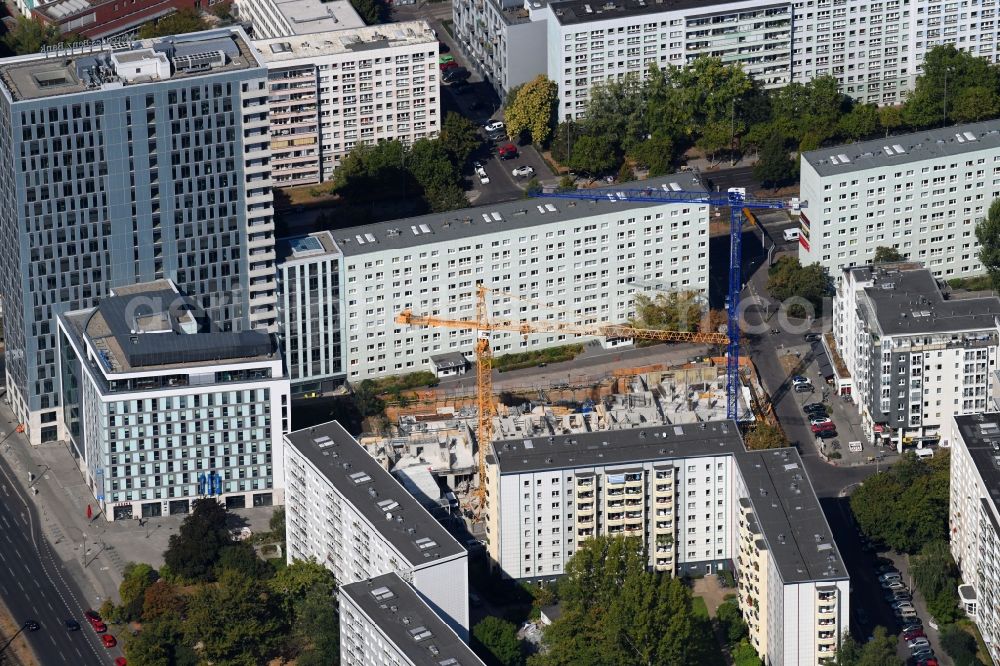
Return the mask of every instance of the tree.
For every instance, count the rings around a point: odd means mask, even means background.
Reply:
[[[734,646],[731,652],[734,664],[734,666],[761,666],[762,662],[754,649],[747,640],[741,640],[738,644]]]
[[[878,112],[879,116],[879,124],[885,131],[885,136],[888,137],[890,133],[901,127],[903,123],[902,112],[900,107],[890,106],[884,106],[879,108]]]
[[[576,171],[593,175],[598,175],[614,171],[621,164],[622,156],[620,149],[612,137],[607,135],[593,136],[586,134],[578,138],[574,144],[569,159],[569,167]]]
[[[700,294],[693,291],[672,291],[666,294],[660,293],[653,298],[641,293],[635,293],[633,303],[636,314],[630,321],[631,325],[639,328],[694,332],[700,329],[705,308],[705,304]]]
[[[942,627],[940,638],[942,649],[953,658],[955,666],[979,666],[983,663],[977,658],[976,654],[978,647],[975,638],[961,627],[955,624],[950,624]]]
[[[666,132],[658,130],[651,135],[649,139],[640,143],[629,152],[629,157],[638,165],[645,166],[648,170],[648,177],[654,177],[669,173],[674,156],[675,149],[673,140]]]
[[[982,264],[988,273],[993,283],[995,289],[1000,289],[1000,199],[996,199],[991,205],[985,218],[978,223],[975,230],[976,236],[980,246],[979,257]]]
[[[200,654],[206,661],[234,666],[255,666],[266,661],[286,631],[286,622],[274,597],[263,582],[249,578],[234,570],[224,570],[217,585],[203,585],[190,601],[184,630],[190,643],[201,643]]]
[[[236,20],[233,11],[233,0],[223,0],[218,2],[217,2],[209,8],[210,12],[221,21],[225,23],[230,23]]]
[[[759,450],[779,448],[788,446],[788,441],[780,427],[761,422],[756,424],[752,431],[747,434],[745,438],[746,447],[750,450]]]
[[[273,511],[269,521],[269,528],[274,538],[284,541],[286,533],[286,512],[284,506],[278,506]]]
[[[173,584],[161,579],[152,584],[145,590],[142,609],[142,620],[147,623],[163,619],[178,618],[182,617],[186,609],[186,599]]]
[[[336,666],[340,660],[339,623],[335,598],[331,592],[318,587],[308,590],[304,598],[296,605],[295,612],[294,630],[301,639],[308,642],[309,648],[297,658],[297,666]]]
[[[950,117],[955,123],[966,123],[995,118],[1000,114],[1000,96],[995,89],[984,86],[973,86],[960,91],[951,104]]]
[[[472,155],[481,145],[482,141],[477,128],[471,121],[455,112],[449,112],[445,117],[440,134],[440,141],[445,150],[451,157],[454,163],[460,170],[465,166]]]
[[[217,566],[216,578],[220,577],[223,570],[234,570],[248,577],[260,580],[265,580],[274,574],[274,569],[258,556],[252,544],[244,541],[232,543],[225,546],[219,551],[219,557]]]
[[[921,460],[911,453],[906,455],[886,472],[870,477],[851,495],[850,506],[862,531],[873,540],[902,552],[915,553],[926,543],[948,537],[949,457],[943,448],[933,459]]]
[[[218,561],[221,550],[232,542],[226,527],[228,512],[218,501],[212,498],[197,499],[193,504],[192,511],[183,521],[177,534],[171,535],[164,556],[165,562],[175,576],[192,581],[203,581],[212,579],[215,565]]]
[[[708,154],[711,161],[715,161],[716,153],[732,149],[733,127],[730,122],[717,121],[706,125],[702,129],[701,135],[695,144]],[[746,129],[740,124],[741,129]]]
[[[879,118],[879,110],[876,104],[858,104],[847,114],[841,117],[838,123],[839,133],[853,141],[857,141],[874,135],[880,129]]]
[[[310,590],[318,590],[328,597],[332,598],[336,589],[336,583],[333,573],[317,562],[313,561],[294,560],[274,576],[268,583],[272,591],[281,598],[286,614],[293,614],[295,606],[304,600]]]
[[[516,636],[517,628],[513,623],[494,616],[487,616],[473,627],[474,648],[483,660],[494,666],[517,666],[523,662],[523,654],[520,640]]]
[[[748,635],[748,629],[737,603],[735,600],[729,600],[719,605],[716,614],[716,618],[729,643],[732,644],[737,644]]]
[[[829,274],[819,263],[802,266],[797,257],[786,256],[781,258],[769,268],[767,289],[771,296],[783,301],[796,297],[808,301],[817,315],[822,309],[823,298],[828,294],[830,286]],[[789,315],[800,317],[806,314],[803,304],[795,303],[788,308]]]
[[[860,647],[850,635],[843,640],[837,651],[837,666],[903,666],[906,662],[896,656],[897,639],[893,636],[888,635],[884,627],[879,626],[874,629],[872,638]]]
[[[772,132],[762,143],[760,147],[759,158],[753,169],[754,177],[760,181],[765,187],[772,187],[776,189],[794,180],[797,170],[795,162],[790,158],[784,139],[778,132]]]
[[[15,26],[7,31],[3,38],[3,45],[12,55],[25,55],[39,52],[43,46],[50,46],[59,43],[74,43],[80,41],[81,37],[75,33],[69,33],[63,34],[57,26],[44,23],[34,19],[23,16],[18,16]]]
[[[699,618],[693,613],[691,592],[680,579],[647,569],[648,555],[641,539],[603,536],[584,541],[566,565],[566,571],[558,586],[562,615],[544,631],[546,651],[532,658],[531,666],[567,666],[579,664],[614,664],[618,666],[638,666],[648,664],[707,664],[715,648],[708,620]]]
[[[377,386],[373,380],[366,379],[354,387],[353,397],[358,410],[363,418],[384,414],[385,404],[378,395]]]
[[[184,8],[159,19],[154,22],[144,24],[139,31],[139,37],[144,39],[184,34],[209,29],[209,25],[196,10],[189,8]]]
[[[944,534],[940,538],[923,545],[919,553],[911,559],[910,568],[915,584],[927,601],[928,609],[939,622],[952,622],[959,618],[956,589],[959,583],[959,573]]]
[[[558,99],[558,88],[556,83],[550,80],[544,75],[539,75],[530,81],[520,86],[516,93],[508,99],[505,105],[505,120],[508,133],[511,138],[515,139],[525,132],[529,134],[532,142],[538,145],[545,145],[551,135],[555,122],[556,107]]]
[[[880,246],[876,248],[872,263],[888,263],[904,261],[907,258],[894,247],[888,246]]]
[[[903,117],[907,125],[918,128],[944,125],[948,119],[956,120],[956,108],[959,116],[978,113],[973,104],[980,102],[990,105],[996,105],[995,93],[991,96],[988,92],[1000,89],[1000,73],[985,60],[948,44],[934,47],[925,54],[922,75],[917,78],[913,92],[908,96],[903,108]],[[975,87],[983,89],[974,93],[967,92]]]
[[[149,565],[144,563],[137,564],[129,562],[123,570],[123,580],[119,588],[123,617],[127,620],[141,620],[146,590],[157,581],[158,577],[156,570]]]
[[[388,22],[390,14],[389,6],[381,0],[351,0],[351,5],[358,13],[367,25],[379,24]]]
[[[124,648],[128,663],[144,666],[196,666],[198,659],[184,635],[179,617],[160,621],[144,623],[142,630],[126,642]]]

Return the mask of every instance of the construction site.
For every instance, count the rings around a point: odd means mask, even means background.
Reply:
[[[580,433],[623,430],[654,425],[681,425],[727,419],[727,374],[724,359],[708,358],[672,367],[652,366],[617,371],[609,376],[583,379],[557,388],[509,390],[492,397],[491,442],[498,442]],[[420,401],[404,406],[391,404],[386,411],[390,426],[386,434],[361,436],[360,443],[438,518],[462,515],[471,534],[480,533],[475,521],[483,507],[479,484],[478,437],[479,412],[475,395],[448,395],[423,390]],[[749,426],[762,415],[754,400],[759,384],[751,365],[745,361],[738,393],[740,421]]]

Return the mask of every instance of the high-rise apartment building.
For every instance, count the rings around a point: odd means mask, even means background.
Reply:
[[[0,60],[0,275],[7,352],[6,382],[14,411],[35,443],[59,437],[61,417],[57,388],[55,319],[60,313],[91,307],[117,286],[169,278],[225,329],[274,328],[274,255],[266,68],[240,28],[134,42],[127,48],[87,47]]]
[[[833,330],[837,348],[852,379],[852,394],[860,412],[862,429],[870,441],[891,445],[902,451],[904,446],[920,446],[941,442],[941,432],[953,415],[982,413],[990,403],[991,377],[996,370],[1000,346],[996,317],[1000,315],[1000,301],[997,297],[945,299],[931,272],[918,264],[885,264],[847,269],[841,274],[833,305]]]
[[[58,316],[61,401],[66,431],[60,438],[66,440],[105,520],[115,520],[187,513],[194,498],[211,496],[233,509],[282,503],[282,437],[288,429],[289,386],[273,335],[258,330],[220,331],[205,313],[181,294],[168,279],[116,288],[95,307]]]
[[[809,204],[801,215],[799,258],[803,264],[819,263],[832,272],[871,262],[878,246],[893,247],[910,260],[923,262],[937,277],[949,278],[982,273],[974,227],[1000,193],[1000,120],[919,131],[909,134],[809,151],[801,156],[800,183],[801,198]]]
[[[276,186],[309,184],[330,179],[339,162],[357,145],[397,139],[408,145],[419,139],[436,137],[440,131],[439,46],[434,32],[424,20],[281,37],[253,42],[268,69],[271,129],[272,173]]]
[[[434,517],[336,421],[288,433],[285,443],[285,463],[286,543],[288,560],[313,559],[331,570],[339,584],[345,585],[396,572],[412,586],[445,622],[466,641],[469,633],[468,553]]]
[[[333,389],[337,378],[343,379],[343,358],[341,341],[340,264],[340,253],[329,230],[300,237],[278,240],[278,330],[288,374],[294,393],[318,393]]]
[[[966,613],[976,622],[985,644],[994,663],[1000,663],[1000,413],[955,416],[950,422],[947,436],[951,444],[950,472],[949,539],[952,555],[960,570],[963,583],[958,590],[961,604]]]
[[[996,10],[991,1],[972,9],[960,3],[937,0],[809,0],[763,4],[751,0],[694,2],[683,0],[559,0],[543,3],[526,0],[452,0],[456,36],[472,60],[502,96],[524,80],[543,73],[559,85],[559,117],[573,119],[583,115],[591,86],[630,75],[643,77],[649,66],[682,66],[701,55],[721,58],[724,62],[740,64],[766,87],[778,87],[790,82],[803,83],[825,74],[835,77],[844,93],[864,103],[899,104],[912,88],[928,49],[947,43],[996,63],[1000,38]],[[541,51],[547,52],[547,63],[536,56]]]

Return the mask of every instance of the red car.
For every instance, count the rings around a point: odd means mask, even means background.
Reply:
[[[107,631],[107,625],[102,621],[92,621],[91,625],[96,633],[101,634]]]
[[[89,609],[84,612],[85,617],[90,623],[103,621],[101,617],[95,610]]]
[[[811,430],[814,434],[822,431],[833,430],[836,428],[835,424],[831,422],[827,423],[812,425]]]
[[[914,638],[921,637],[926,637],[926,635],[922,629],[914,629],[904,632],[902,636],[904,640],[909,641]]]
[[[503,160],[515,158],[518,156],[518,151],[516,146],[510,142],[499,147],[498,152],[500,159]]]
[[[453,60],[442,63],[440,63],[439,67],[442,72],[458,67],[458,63]]]
[[[117,657],[114,661],[115,666],[127,666],[127,661],[125,657]]]
[[[117,639],[112,635],[108,634],[104,634],[100,637],[105,648],[114,648],[117,644]]]

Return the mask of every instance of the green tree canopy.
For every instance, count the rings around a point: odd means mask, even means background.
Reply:
[[[164,554],[165,562],[172,574],[188,581],[198,581],[211,580],[222,549],[233,542],[226,528],[227,511],[215,498],[205,498],[194,501],[191,512],[182,522],[178,533],[170,536],[167,549]]]
[[[515,94],[508,98],[505,108],[505,119],[507,132],[514,141],[523,133],[529,134],[533,143],[546,146],[556,122],[556,109],[558,98],[557,84],[543,75],[539,75],[530,81],[520,86]]]
[[[778,188],[793,181],[797,173],[797,166],[794,160],[790,157],[785,140],[779,132],[773,131],[760,143],[758,160],[753,169],[754,176],[766,187]]]
[[[830,288],[830,280],[826,269],[817,263],[802,267],[797,257],[785,256],[780,258],[769,268],[767,289],[770,295],[782,301],[796,297],[804,299],[810,303],[816,314],[822,311],[823,300]],[[802,317],[805,309],[796,304],[789,308],[789,314]]]
[[[988,273],[993,283],[995,289],[1000,289],[1000,199],[996,199],[991,204],[986,217],[978,223],[975,230],[976,236],[980,246],[979,257],[984,268]]]
[[[884,627],[879,626],[874,629],[872,639],[860,646],[853,637],[847,636],[842,642],[837,653],[837,666],[904,666],[905,661],[896,656],[897,648],[897,639],[893,636],[889,635]]]
[[[905,261],[906,257],[894,247],[890,246],[880,246],[876,248],[873,259],[873,263],[887,263]]]
[[[205,30],[210,27],[197,10],[189,8],[184,8],[159,19],[154,22],[144,24],[139,31],[139,37],[144,39],[183,34]]]
[[[715,648],[709,621],[697,617],[693,611],[691,593],[679,579],[647,569],[648,557],[643,542],[638,538],[599,537],[582,542],[567,565],[565,575],[558,585],[562,614],[544,633],[546,651],[530,659],[531,666],[566,666],[584,664],[614,664],[618,666],[644,666],[648,664],[696,664],[707,663]]]
[[[617,171],[622,159],[622,154],[614,139],[607,135],[596,135],[585,134],[576,140],[572,147],[568,166],[575,171],[593,175],[599,175]]]
[[[876,104],[858,104],[847,114],[841,117],[838,123],[838,133],[846,138],[855,141],[867,138],[877,133],[880,128],[880,121],[879,110]]]
[[[455,112],[448,112],[443,123],[440,135],[440,143],[460,170],[467,164],[471,156],[483,143],[475,123]]]
[[[748,432],[745,438],[746,447],[750,450],[758,450],[780,448],[788,446],[788,441],[780,427],[761,422],[756,424],[752,430]]]
[[[513,623],[494,616],[487,616],[475,625],[472,632],[474,641],[473,646],[482,659],[490,666],[518,666],[523,663],[524,658],[521,643],[516,634],[518,629]]]
[[[700,330],[707,305],[700,294],[694,291],[672,291],[667,293],[659,293],[652,298],[642,293],[636,293],[633,300],[636,315],[630,321],[631,325],[640,328],[693,332]]]
[[[74,33],[63,34],[57,26],[46,24],[34,19],[23,16],[18,16],[16,26],[6,32],[2,40],[4,48],[8,51],[7,55],[24,55],[37,53],[45,46],[49,46],[61,43],[72,43],[80,41],[81,37]]]
[[[887,472],[870,477],[851,495],[850,504],[859,525],[864,533],[874,540],[900,551],[915,553],[926,543],[947,537],[949,490],[949,457],[946,450],[940,450],[934,458],[921,460],[911,453],[907,454]]]
[[[358,13],[367,25],[385,23],[389,21],[391,12],[389,6],[382,0],[351,0],[351,5]]]
[[[196,666],[199,662],[197,656],[184,634],[179,617],[162,621],[144,623],[142,631],[125,642],[124,650],[128,663],[144,666]]]
[[[953,658],[955,666],[982,666],[983,662],[977,658],[978,647],[975,637],[960,626],[955,624],[950,624],[942,627],[940,638],[942,649]]]
[[[950,120],[959,122],[970,117],[983,117],[975,104],[986,104],[986,112],[997,107],[996,91],[1000,89],[1000,71],[986,60],[947,44],[934,47],[925,54],[922,73],[917,79],[913,92],[908,96],[903,108],[903,118],[907,125],[917,128],[939,126]]]
[[[119,587],[119,594],[121,602],[123,617],[128,620],[141,620],[144,604],[146,591],[157,581],[158,577],[156,570],[146,563],[128,563],[123,570],[123,580]]]

